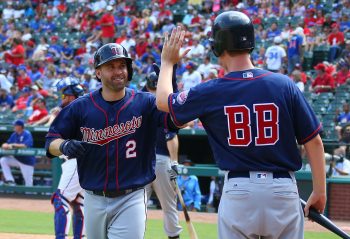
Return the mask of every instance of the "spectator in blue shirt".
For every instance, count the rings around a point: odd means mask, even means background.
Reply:
[[[11,185],[15,185],[15,181],[11,171],[11,167],[15,167],[19,168],[21,172],[25,182],[25,186],[33,186],[33,176],[35,161],[35,156],[19,156],[15,157],[11,155],[7,155],[0,158],[0,162],[3,174],[5,180],[5,184]],[[14,131],[9,138],[6,143],[2,144],[2,149],[8,149],[29,148],[33,146],[33,139],[31,133],[27,130],[24,129],[24,120],[16,120],[14,123]]]
[[[196,176],[192,175],[187,176],[183,175],[179,175],[181,176],[178,176],[177,181],[179,188],[180,189],[186,206],[189,211],[200,211],[201,203],[201,193],[199,185],[198,179]],[[185,166],[192,166],[192,164],[191,160],[187,159],[186,159],[181,163]],[[179,210],[183,209],[182,208],[180,204],[178,204]]]
[[[267,39],[273,40],[276,36],[280,36],[281,35],[281,31],[278,28],[277,23],[273,22],[271,25],[270,29],[267,30]]]
[[[67,60],[71,60],[73,57],[73,50],[69,45],[69,43],[67,39],[64,39],[63,41],[63,45],[61,53],[61,55],[63,58],[63,59]]]
[[[302,51],[303,36],[302,38],[301,34],[303,34],[303,30],[301,27],[297,27],[292,33],[292,36],[288,43],[287,53],[288,61],[288,74],[290,75],[294,69],[296,64],[301,63]]]
[[[35,63],[32,67],[31,71],[28,74],[28,75],[30,78],[32,82],[34,82],[40,79],[42,75],[40,71],[39,70],[39,66],[36,64]]]
[[[12,96],[8,94],[7,90],[2,88],[0,88],[0,111],[3,111],[7,109],[11,109],[14,105],[14,102]]]

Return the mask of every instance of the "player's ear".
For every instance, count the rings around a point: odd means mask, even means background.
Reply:
[[[100,79],[101,79],[101,70],[99,69],[95,69],[95,73],[97,78]]]

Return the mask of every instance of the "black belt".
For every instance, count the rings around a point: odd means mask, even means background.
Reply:
[[[140,187],[138,188],[130,189],[118,191],[99,191],[95,190],[91,191],[88,190],[90,193],[95,195],[102,196],[106,197],[113,198],[125,195],[133,192],[143,188],[144,187]]]
[[[228,179],[233,178],[240,178],[238,177],[249,178],[250,176],[250,175],[249,171],[243,172],[239,172],[229,171],[228,175]],[[291,178],[289,172],[272,172],[273,174],[273,178]]]

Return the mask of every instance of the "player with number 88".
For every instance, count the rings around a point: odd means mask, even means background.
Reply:
[[[313,190],[305,208],[306,215],[311,205],[321,212],[324,211],[326,199],[325,166],[323,146],[319,133],[322,128],[320,123],[300,91],[287,76],[256,68],[251,62],[250,53],[254,48],[254,27],[251,21],[245,14],[235,11],[227,11],[217,16],[212,27],[212,50],[227,74],[223,77],[200,84],[187,91],[173,94],[171,86],[172,65],[176,63],[187,54],[188,49],[180,55],[179,50],[182,45],[185,33],[179,27],[174,29],[164,44],[161,58],[162,62],[156,96],[157,108],[170,113],[176,125],[182,125],[199,117],[205,129],[217,164],[221,170],[226,170],[225,181],[218,214],[218,234],[219,239],[234,238],[284,238],[291,239],[304,237],[303,228],[304,219],[294,173],[301,168],[302,162],[297,143],[305,145],[313,175]]]

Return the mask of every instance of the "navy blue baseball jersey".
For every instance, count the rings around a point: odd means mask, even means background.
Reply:
[[[188,91],[171,94],[168,100],[170,112],[176,125],[181,125],[197,118],[201,120],[206,131],[216,161],[220,169],[236,171],[295,171],[301,169],[302,161],[296,143],[304,144],[316,136],[322,128],[312,109],[308,104],[303,95],[291,79],[284,75],[258,69],[244,71],[232,72],[219,79],[212,80],[198,85]]]
[[[56,118],[52,124],[46,137],[47,139],[46,147],[48,148],[49,142],[57,138],[70,139],[74,139],[86,142],[84,146],[87,150],[83,158],[77,158],[79,179],[82,188],[89,190],[121,190],[135,188],[143,186],[149,183],[155,179],[154,169],[155,164],[156,131],[158,127],[168,128],[168,122],[171,122],[169,115],[158,111],[155,104],[155,98],[152,94],[143,92],[126,89],[126,94],[124,98],[112,104],[103,100],[100,90],[95,91],[87,95],[82,96],[63,109]]]

